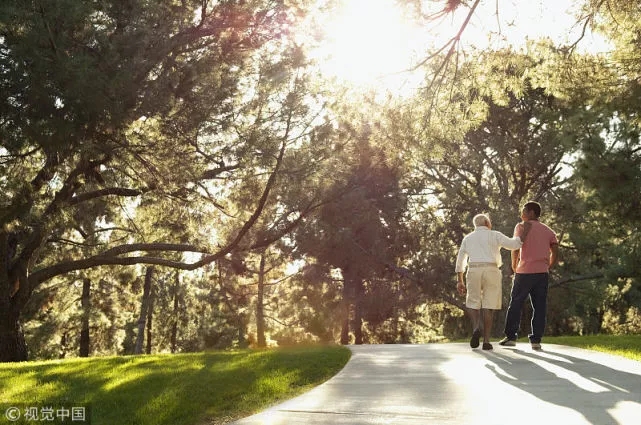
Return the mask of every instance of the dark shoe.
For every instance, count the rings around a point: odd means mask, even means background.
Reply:
[[[499,345],[506,347],[512,347],[516,346],[516,341],[507,337],[504,337],[500,342],[499,340]]]
[[[540,343],[538,343],[532,342],[531,345],[532,349],[537,351],[541,351],[542,349],[542,347]]]
[[[473,334],[470,340],[470,347],[472,348],[476,348],[479,346],[481,333],[479,329],[475,329],[477,330],[474,330]]]
[[[482,350],[493,350],[493,347],[491,343],[488,343],[484,342],[482,346]]]

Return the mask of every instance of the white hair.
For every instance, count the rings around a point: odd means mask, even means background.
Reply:
[[[475,228],[481,226],[488,226],[491,222],[488,215],[484,214],[477,214],[473,219],[473,223]]]

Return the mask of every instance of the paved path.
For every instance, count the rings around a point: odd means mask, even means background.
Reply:
[[[614,356],[560,345],[544,344],[544,352],[532,351],[525,342],[511,348],[495,347],[494,351],[471,350],[467,344],[385,345],[350,346],[353,356],[343,370],[327,382],[296,398],[234,423],[238,425],[360,425],[382,424],[405,425],[610,425],[641,425],[641,363]]]

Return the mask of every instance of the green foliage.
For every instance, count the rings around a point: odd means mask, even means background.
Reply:
[[[318,258],[324,263],[345,270],[350,267],[359,267],[353,274],[362,278],[371,276],[384,265],[370,253],[375,253],[380,258],[387,258],[395,246],[395,239],[403,237],[399,225],[404,212],[404,200],[399,188],[398,168],[391,164],[392,159],[387,158],[383,150],[371,146],[366,133],[354,146],[354,156],[345,158],[349,165],[342,176],[337,176],[327,196],[331,201],[324,204],[319,213],[318,220],[314,222],[319,228],[308,227],[312,233],[308,235],[302,232],[298,242],[302,252]]]
[[[427,149],[417,149],[413,158],[412,209],[416,213],[412,223],[421,239],[421,252],[416,254],[411,267],[421,278],[426,295],[434,301],[447,301],[452,303],[457,297],[452,279],[456,251],[463,236],[471,230],[471,218],[479,212],[489,213],[495,229],[511,235],[522,202],[532,199],[538,200],[546,206],[545,219],[554,228],[556,207],[564,204],[557,200],[567,191],[568,181],[562,177],[565,162],[580,148],[572,136],[577,115],[583,115],[585,108],[551,95],[542,87],[533,85],[527,71],[536,66],[527,55],[503,51],[483,54],[485,61],[477,66],[466,65],[456,90],[459,96],[454,99],[462,104],[471,99],[481,100],[487,107],[484,119],[461,135],[454,127],[449,137],[442,137],[443,129],[423,132],[419,140]],[[503,262],[509,264],[507,252]],[[433,152],[432,146],[438,146],[437,153]]]
[[[35,292],[28,307],[23,313],[25,321],[24,329],[26,339],[30,348],[30,356],[34,359],[61,358],[78,356],[80,339],[81,319],[85,313],[89,317],[91,341],[90,348],[90,355],[130,354],[133,350],[128,350],[127,345],[132,343],[128,340],[135,337],[132,333],[139,307],[138,299],[142,291],[141,285],[131,274],[113,275],[98,269],[89,274],[91,285],[89,312],[85,312],[81,306],[82,280],[56,279],[41,287]]]
[[[325,343],[330,343],[336,341],[341,328],[341,302],[342,282],[328,265],[314,262],[309,258],[303,268],[291,278],[286,287],[279,287],[273,295],[270,305],[286,325],[275,329],[271,339],[277,340],[279,345],[285,345],[305,341],[309,336]]]
[[[547,41],[534,41],[521,51],[475,51],[442,68],[442,54],[425,64],[427,84],[413,99],[386,98],[328,87],[304,53],[308,46],[293,43],[288,33],[308,2],[100,1],[55,0],[39,6],[28,2],[4,2],[0,7],[0,236],[3,264],[0,270],[0,324],[13,335],[21,318],[34,357],[70,356],[78,350],[81,319],[90,315],[93,354],[129,352],[135,340],[142,272],[134,264],[160,264],[154,286],[153,351],[192,351],[210,347],[235,347],[252,342],[257,309],[255,269],[259,252],[269,252],[270,284],[265,294],[268,335],[284,343],[314,340],[333,341],[351,313],[368,342],[422,341],[467,333],[460,311],[462,300],[455,292],[453,266],[456,250],[475,213],[488,212],[496,229],[510,235],[523,200],[536,199],[544,205],[544,221],[560,234],[561,263],[553,272],[548,334],[635,333],[639,328],[641,185],[641,71],[639,10],[635,2],[585,2],[588,23],[611,39],[615,50],[603,55],[582,55]],[[80,281],[92,281],[92,306],[87,312],[80,304]],[[169,267],[188,269],[205,254],[210,268],[178,276]],[[287,263],[296,260],[305,263],[300,273],[286,279]],[[505,269],[505,302],[511,281]],[[15,341],[0,341],[0,354]]]
[[[344,129],[344,137],[351,137],[344,142],[345,151],[340,153],[345,163],[327,190],[327,201],[321,206],[316,217],[307,221],[296,233],[296,242],[299,255],[314,258],[318,266],[324,267],[326,277],[330,278],[332,269],[339,270],[342,281],[342,298],[344,305],[340,317],[344,320],[351,320],[348,305],[354,303],[354,331],[360,336],[363,320],[370,328],[368,332],[376,334],[376,328],[388,319],[401,315],[405,305],[401,300],[405,287],[392,283],[394,278],[387,267],[388,264],[394,264],[408,252],[412,239],[404,224],[406,213],[406,199],[400,187],[402,169],[397,161],[381,147],[374,145],[379,135],[367,126],[362,131],[354,130],[352,123]],[[385,296],[387,302],[377,303],[375,298]],[[346,327],[343,321],[343,343],[346,337]],[[391,337],[387,336],[381,339],[387,340]],[[361,342],[357,335],[357,343]]]
[[[456,249],[463,235],[469,231],[471,217],[480,212],[489,212],[495,229],[511,234],[513,225],[518,219],[519,206],[526,200],[535,199],[544,205],[544,221],[559,233],[561,244],[561,265],[554,271],[550,307],[549,333],[587,333],[601,330],[605,312],[617,322],[619,331],[630,323],[628,308],[637,308],[636,300],[611,316],[613,306],[605,302],[605,284],[623,276],[638,276],[637,237],[632,229],[637,227],[638,155],[637,115],[624,89],[623,80],[604,58],[566,54],[567,50],[543,42],[529,45],[527,53],[501,52],[482,52],[474,66],[469,62],[462,65],[456,75],[447,77],[457,79],[448,92],[449,103],[441,108],[438,100],[447,94],[439,88],[425,95],[430,109],[423,113],[431,118],[421,132],[415,130],[416,105],[408,105],[403,125],[395,124],[398,136],[413,141],[415,156],[411,158],[414,174],[411,183],[415,228],[421,236],[423,250],[415,256],[411,267],[422,282],[425,293],[431,299],[457,304],[452,272]],[[485,104],[480,121],[460,114],[471,101]],[[509,294],[509,278],[504,278],[504,293]]]
[[[304,150],[307,141],[314,139],[312,121],[320,105],[304,84],[305,59],[284,34],[300,12],[298,2],[251,1],[247,2],[73,2],[62,0],[36,6],[23,1],[0,5],[0,86],[5,96],[0,103],[0,135],[3,159],[0,166],[2,236],[17,241],[1,280],[0,298],[6,318],[0,323],[12,327],[10,338],[22,343],[17,320],[32,294],[43,282],[66,273],[105,265],[160,264],[191,268],[182,252],[208,252],[210,261],[237,246],[264,206],[257,200],[285,179],[269,178],[272,168],[282,166],[284,159],[278,152]],[[7,297],[17,278],[19,295]],[[131,248],[143,243],[148,250]],[[15,354],[0,352],[3,359]]]

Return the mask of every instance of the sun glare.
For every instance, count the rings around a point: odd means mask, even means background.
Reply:
[[[410,68],[421,53],[421,40],[424,48],[424,37],[418,37],[419,28],[403,16],[403,10],[392,0],[340,0],[336,9],[326,15],[325,21],[322,25],[322,45],[314,53],[322,72],[326,75],[340,79],[354,86],[372,87],[376,86],[396,89],[408,81],[408,73],[404,72]]]
[[[313,38],[316,46],[308,51],[309,56],[316,61],[321,73],[354,87],[392,92],[404,96],[413,92],[424,83],[421,72],[407,72],[435,51],[442,48],[456,35],[471,9],[461,6],[456,12],[437,19],[424,21],[421,26],[397,0],[318,0],[312,19],[299,29],[301,38],[307,41]],[[491,2],[477,9],[460,39],[464,51],[469,47],[498,49],[510,46],[518,48],[526,45],[527,40],[547,37],[560,44],[579,39],[576,31],[581,29],[571,11],[572,0],[558,0],[551,2],[540,0],[529,3],[515,0],[500,3],[499,9]],[[421,0],[422,16],[429,16],[441,10],[445,1]],[[599,45],[598,40],[586,38],[584,46],[589,50],[595,51]]]

